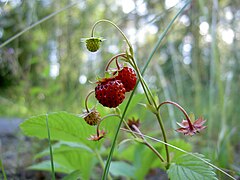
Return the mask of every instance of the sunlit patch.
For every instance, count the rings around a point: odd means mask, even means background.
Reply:
[[[207,35],[207,34],[209,30],[209,24],[205,21],[203,22],[199,25],[200,33],[202,35]]]
[[[192,46],[189,39],[187,41],[187,38],[186,38],[182,46],[183,63],[187,65],[191,64],[192,61],[191,56]]]
[[[2,30],[4,29],[0,28],[0,38],[4,37],[3,36],[4,31]]]
[[[207,34],[204,38],[205,41],[210,43],[211,41],[212,43],[212,36],[209,34]]]
[[[50,66],[50,77],[55,78],[59,75],[60,64],[58,63],[51,63]]]
[[[148,13],[147,8],[147,7],[146,3],[142,0],[139,0],[136,2],[137,6],[137,11],[139,15],[146,15]]]
[[[133,43],[137,42],[136,41],[136,34],[137,32],[135,28],[131,27],[129,27],[126,31],[128,36],[130,37],[129,40]]]
[[[118,5],[119,3],[122,7],[123,12],[127,14],[128,13],[129,13],[135,9],[135,4],[133,0],[118,0],[117,3]]]
[[[191,62],[192,61],[190,56],[186,56],[186,58],[185,56],[183,60],[184,64],[189,65]]]
[[[234,35],[235,37],[234,32],[232,29],[228,28],[229,29],[221,29],[220,31],[221,37],[224,42],[228,44],[232,44],[234,39]]]
[[[230,7],[227,7],[224,9],[225,13],[225,18],[230,21],[233,19],[233,14]]]
[[[158,31],[158,27],[154,25],[150,25],[149,27],[148,25],[148,30],[150,34],[156,34]]]
[[[177,5],[180,1],[178,0],[165,0],[165,8],[168,9],[173,7]]]
[[[119,50],[118,46],[114,45],[109,45],[108,47],[108,51],[111,53],[116,54],[120,51]]]
[[[80,75],[79,80],[80,84],[85,84],[87,81],[87,77],[84,75]]]
[[[187,15],[183,15],[180,17],[180,21],[183,25],[188,26],[190,25],[190,20],[188,16]]]
[[[187,43],[183,45],[183,51],[189,53],[191,51],[192,47],[192,45],[188,43]]]

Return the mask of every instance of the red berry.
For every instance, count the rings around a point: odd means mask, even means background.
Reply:
[[[126,90],[126,92],[129,92],[134,89],[135,86],[137,81],[137,77],[135,72],[132,68],[128,67],[124,67],[123,69],[119,71],[117,76],[116,79],[122,81],[123,84]]]
[[[126,91],[123,84],[120,80],[116,80],[115,78],[107,78],[109,79],[104,79],[100,82],[99,83],[95,89],[95,96],[99,102],[100,103],[104,106],[111,108],[115,108],[116,107],[123,102],[123,101],[125,97],[125,93]]]

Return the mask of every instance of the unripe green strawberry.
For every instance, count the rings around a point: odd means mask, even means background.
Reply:
[[[87,49],[92,52],[96,52],[100,47],[100,43],[104,40],[102,38],[94,37],[90,37],[92,38],[88,38],[85,40]]]

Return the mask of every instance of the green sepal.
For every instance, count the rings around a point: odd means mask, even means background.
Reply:
[[[121,111],[119,107],[116,107],[115,110],[116,114],[120,116],[122,115]]]
[[[108,71],[105,71],[104,78],[111,78],[112,77],[112,73]]]

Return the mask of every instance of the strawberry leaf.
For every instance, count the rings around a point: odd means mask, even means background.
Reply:
[[[95,127],[89,125],[85,122],[83,118],[79,117],[78,115],[72,114],[65,112],[55,112],[57,113],[52,113],[48,115],[48,121],[51,138],[51,140],[59,140],[71,142],[80,142],[85,144],[91,147],[95,147],[94,146],[93,142],[87,140],[90,136],[90,135],[95,133]],[[28,136],[33,136],[41,139],[48,138],[47,128],[46,125],[46,115],[40,115],[38,116],[34,116],[24,121],[20,126],[21,129],[24,134]]]
[[[200,179],[205,180],[217,180],[216,175],[212,167],[207,164],[199,159],[196,158],[192,156],[188,155],[185,154],[176,159],[170,166],[170,167],[167,172],[170,179],[187,180],[185,179],[198,180]],[[208,161],[210,160],[205,159],[203,155],[199,154],[194,154],[201,158]]]

